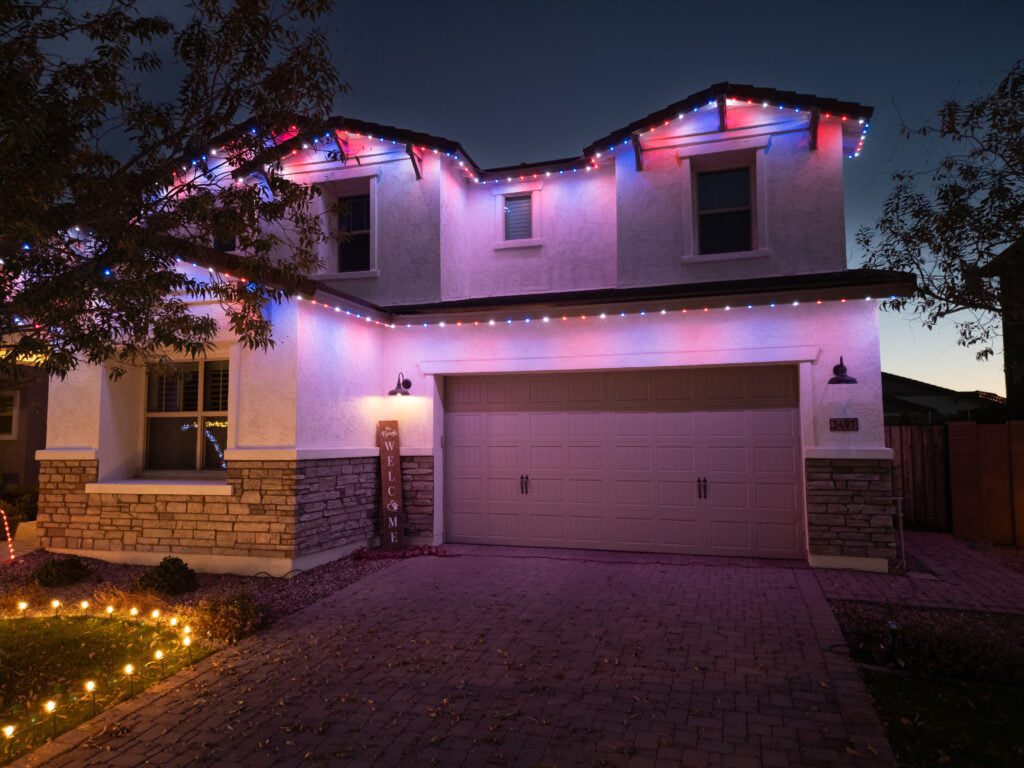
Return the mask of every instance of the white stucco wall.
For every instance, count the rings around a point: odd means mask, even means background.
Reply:
[[[414,378],[414,391],[428,390],[429,375],[717,365],[761,363],[804,363],[809,377],[801,397],[801,410],[806,421],[804,452],[835,452],[884,449],[880,364],[876,302],[859,300],[766,307],[723,309],[676,311],[660,316],[655,306],[644,318],[633,313],[623,318],[611,313],[604,321],[591,313],[585,321],[574,317],[564,322],[554,311],[548,324],[535,317],[531,323],[504,324],[504,315],[498,315],[499,324],[397,329],[390,338],[392,359],[404,361],[406,373],[414,360],[419,372]],[[840,386],[826,384],[841,354],[858,385]],[[830,433],[828,419],[836,417],[857,417],[860,421],[859,432]]]

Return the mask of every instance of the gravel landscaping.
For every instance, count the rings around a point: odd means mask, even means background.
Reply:
[[[198,574],[198,588],[194,591],[168,599],[148,594],[145,609],[153,607],[167,608],[173,605],[194,606],[205,599],[243,593],[251,594],[270,622],[309,605],[392,563],[391,559],[361,557],[358,553],[297,575],[289,579],[253,576],[248,577],[216,574]],[[33,575],[45,562],[62,556],[39,550],[23,556],[12,562],[0,565],[0,613],[11,613],[17,601],[24,600],[34,607],[45,608],[54,597],[69,606],[83,600],[102,602],[122,602],[126,594],[137,593],[135,582],[151,567],[113,564],[99,560],[83,558],[90,571],[90,577],[78,583],[62,587],[43,588],[31,582]]]

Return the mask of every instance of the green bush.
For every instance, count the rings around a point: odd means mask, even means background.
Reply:
[[[38,489],[27,486],[12,485],[0,488],[0,502],[9,517],[25,521],[35,520],[37,515],[38,501]]]
[[[201,601],[195,610],[195,622],[199,630],[211,638],[233,644],[256,631],[264,623],[264,613],[250,593],[237,593],[221,597],[213,597]]]
[[[32,576],[33,581],[43,587],[59,587],[71,585],[80,582],[89,576],[91,572],[87,565],[79,558],[75,556],[50,559],[37,569]]]
[[[137,581],[137,588],[142,591],[152,591],[164,595],[177,595],[193,591],[198,587],[196,574],[184,561],[177,557],[170,556],[163,558],[160,564],[143,574]]]

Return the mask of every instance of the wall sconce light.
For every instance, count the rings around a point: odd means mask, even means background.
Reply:
[[[857,384],[857,379],[848,375],[847,369],[844,363],[842,355],[838,364],[833,367],[833,376],[829,379],[828,384]]]
[[[398,375],[396,385],[393,389],[388,392],[388,396],[406,396],[410,395],[410,389],[412,385],[412,381],[406,378],[402,371]]]

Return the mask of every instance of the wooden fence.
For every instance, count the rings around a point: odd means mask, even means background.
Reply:
[[[948,445],[946,425],[887,425],[885,429],[886,443],[894,451],[893,494],[903,498],[904,524],[908,529],[942,531],[951,531],[951,518]]]
[[[1011,422],[1007,424],[979,424],[967,422],[953,422],[948,425],[949,444],[951,501],[953,532],[960,537],[1010,545],[1024,546],[1024,422]]]

